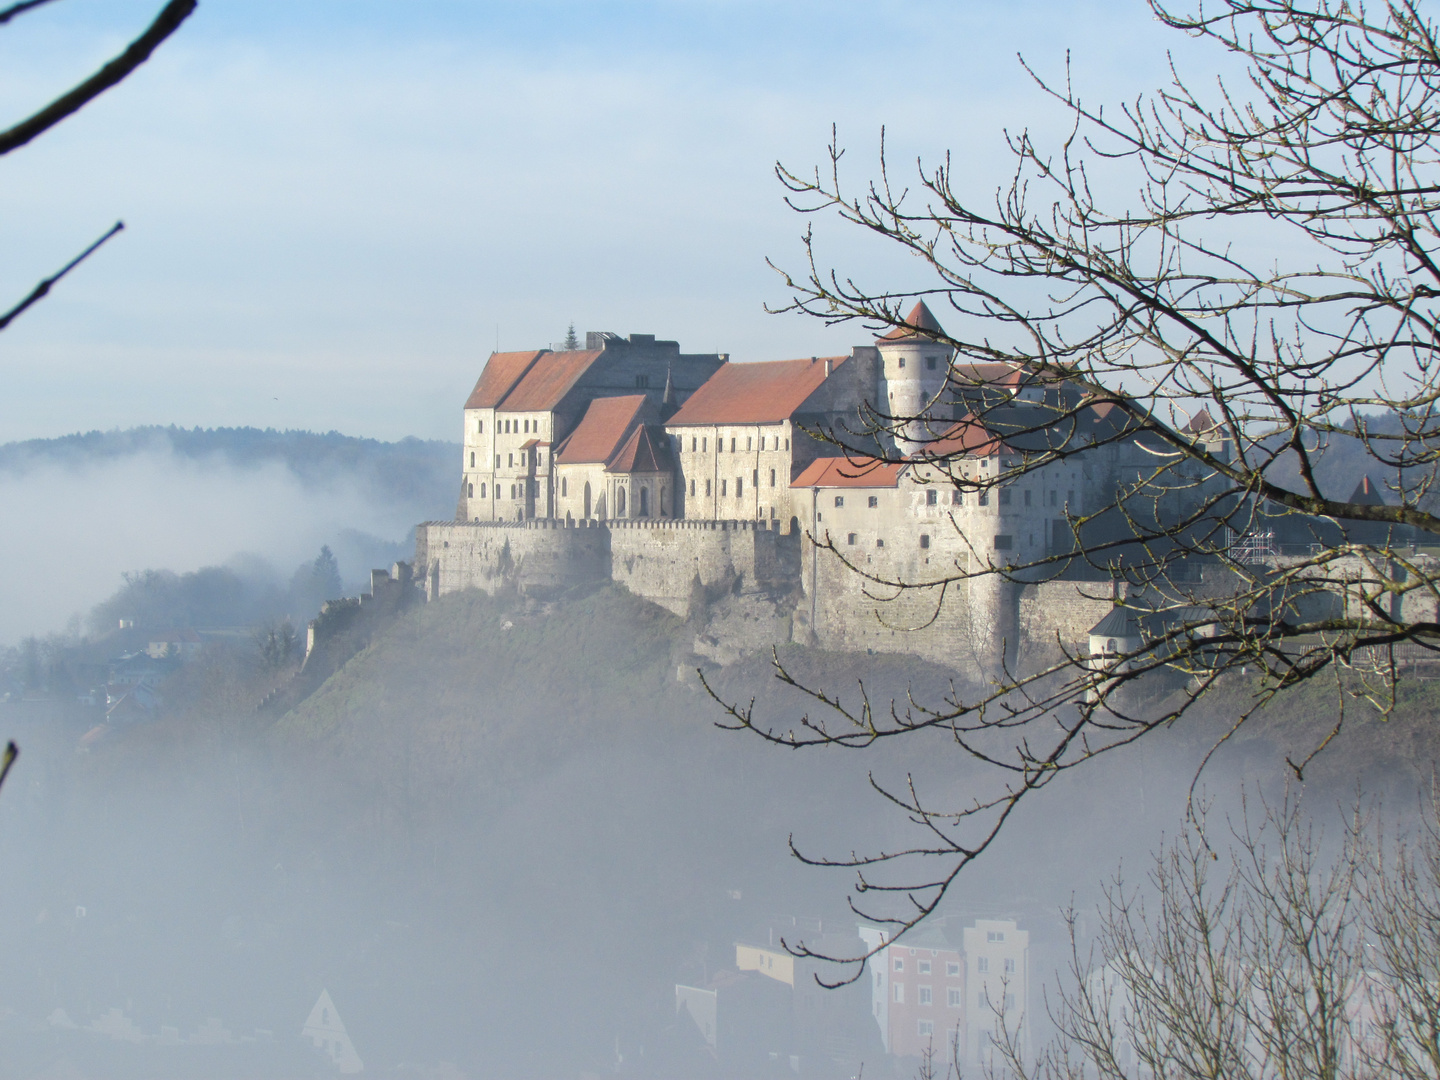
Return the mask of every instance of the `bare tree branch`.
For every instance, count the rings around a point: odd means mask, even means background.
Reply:
[[[124,229],[124,222],[116,222],[109,230],[58,271],[54,274],[38,283],[31,293],[11,309],[0,316],[0,331],[6,329],[12,321],[32,305],[47,295],[51,287],[87,258],[111,238]]]

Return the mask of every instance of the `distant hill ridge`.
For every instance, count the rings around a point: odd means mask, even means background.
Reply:
[[[255,468],[279,462],[306,484],[321,485],[342,475],[357,478],[378,496],[401,502],[418,502],[448,507],[453,504],[456,487],[455,464],[460,449],[457,443],[408,437],[392,443],[330,432],[247,427],[189,428],[153,425],[106,431],[94,431],[0,444],[0,472],[24,474],[36,468],[56,465],[85,466],[157,451],[192,460],[218,459],[237,468]]]

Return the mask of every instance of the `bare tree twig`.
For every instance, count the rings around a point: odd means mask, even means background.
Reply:
[[[12,321],[27,309],[48,294],[51,287],[118,233],[124,229],[124,222],[116,222],[109,230],[53,275],[44,279],[18,304],[0,317],[0,331],[6,329]]]

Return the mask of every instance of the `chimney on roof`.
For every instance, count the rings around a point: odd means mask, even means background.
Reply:
[[[833,368],[833,359],[828,357],[824,360],[824,373],[827,378],[832,374]]]
[[[672,371],[672,365],[667,364],[667,377],[662,399],[660,416],[662,423],[666,421],[678,411],[673,384]]]

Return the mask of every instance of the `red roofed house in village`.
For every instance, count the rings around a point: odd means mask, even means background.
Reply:
[[[554,448],[575,430],[592,401],[611,397],[642,395],[659,407],[667,387],[675,405],[685,401],[727,358],[718,354],[682,354],[676,341],[657,341],[653,335],[633,334],[628,338],[606,333],[589,333],[585,349],[555,352],[547,349],[492,354],[465,405],[462,490],[456,519],[470,521],[524,520],[557,516]]]

